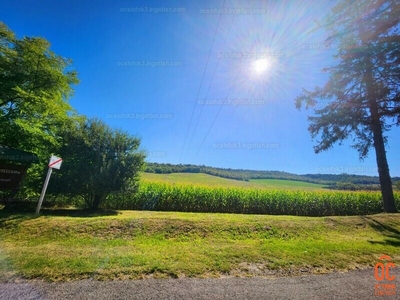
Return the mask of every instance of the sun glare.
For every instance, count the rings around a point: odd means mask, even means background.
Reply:
[[[260,75],[266,72],[270,69],[271,65],[271,63],[269,59],[260,59],[253,61],[253,62],[252,66],[255,73]]]

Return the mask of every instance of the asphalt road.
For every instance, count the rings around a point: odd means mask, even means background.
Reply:
[[[386,299],[400,299],[400,294],[398,290],[396,295],[388,296],[375,296],[375,284],[386,282],[377,282],[374,276],[374,270],[371,268],[343,273],[333,273],[325,275],[313,275],[298,277],[289,277],[273,279],[259,278],[232,278],[210,279],[193,279],[189,278],[175,279],[155,279],[120,281],[103,281],[86,280],[58,283],[52,283],[37,281],[25,281],[17,283],[0,283],[0,299],[141,299],[269,299]],[[388,282],[400,289],[399,276],[398,275],[394,281]]]

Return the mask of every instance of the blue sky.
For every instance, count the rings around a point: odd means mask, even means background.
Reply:
[[[357,152],[346,143],[323,153],[315,154],[308,128],[307,116],[311,111],[297,111],[293,101],[303,88],[309,89],[325,84],[326,76],[319,70],[334,63],[332,56],[336,47],[325,47],[322,32],[310,32],[315,20],[327,13],[327,1],[145,1],[19,0],[0,4],[0,19],[19,36],[41,36],[50,41],[52,50],[58,54],[72,59],[81,81],[75,88],[75,96],[69,101],[80,114],[100,118],[113,127],[120,128],[142,139],[142,148],[148,152],[148,161],[159,162],[201,164],[217,167],[285,171],[299,174],[312,173],[345,173],[377,175],[374,149],[363,163],[359,161]],[[400,176],[400,129],[389,131],[388,158],[392,176]],[[265,59],[256,65],[258,59]],[[218,14],[220,8],[226,9]]]

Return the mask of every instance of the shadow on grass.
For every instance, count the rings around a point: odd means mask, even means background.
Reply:
[[[362,218],[365,219],[371,227],[372,228],[377,231],[381,234],[385,236],[387,238],[383,241],[369,241],[369,243],[374,244],[380,244],[393,246],[398,247],[400,247],[400,231],[397,229],[391,226],[382,223],[373,218],[373,217],[366,216]]]
[[[9,227],[9,226],[5,224],[17,224],[19,222],[32,218],[32,216],[22,213],[12,212],[0,210],[0,228]],[[10,221],[18,221],[16,222],[12,222],[10,223]]]
[[[40,214],[42,215],[49,216],[58,216],[79,217],[94,217],[107,216],[118,215],[118,211],[112,210],[104,210],[100,209],[96,210],[89,210],[67,209],[42,209]]]
[[[41,209],[39,216],[35,214],[35,209],[29,208],[31,209],[4,209],[0,210],[0,225],[6,221],[21,219],[28,219],[35,218],[41,216],[54,216],[77,217],[85,218],[90,217],[96,217],[107,216],[118,215],[118,212],[114,210],[104,210],[100,209],[96,210],[84,210],[74,209],[52,208],[45,208]]]

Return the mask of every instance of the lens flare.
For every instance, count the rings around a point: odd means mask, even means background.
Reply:
[[[257,74],[262,74],[266,72],[270,69],[271,65],[271,61],[268,59],[259,59],[254,61],[253,61],[252,65],[253,71]]]

